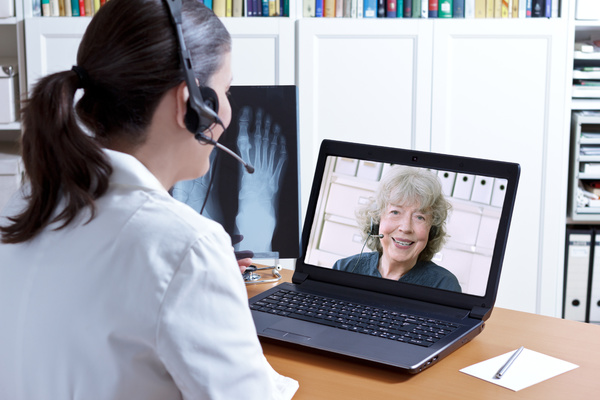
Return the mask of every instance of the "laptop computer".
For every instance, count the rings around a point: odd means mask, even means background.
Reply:
[[[481,333],[495,303],[521,166],[513,163],[328,140],[321,144],[302,234],[301,251],[291,283],[283,283],[249,299],[258,336],[402,369],[412,373],[417,373],[436,363]],[[401,204],[385,204],[377,210],[385,210],[369,227],[362,215],[383,194],[396,184],[389,176],[412,172],[431,183],[433,179],[441,192],[442,207],[411,207],[410,196]],[[444,236],[443,245],[430,248],[428,257],[423,249],[416,264],[398,279],[385,266],[407,265],[403,251],[418,251],[423,242],[434,243],[435,235]],[[430,234],[416,238],[423,228],[423,220]],[[450,208],[446,216],[437,211]]]

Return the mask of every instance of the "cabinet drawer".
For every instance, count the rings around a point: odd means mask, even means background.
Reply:
[[[326,208],[326,213],[344,217],[355,221],[355,210],[360,206],[368,204],[369,198],[373,196],[374,192],[367,190],[334,182],[331,184],[329,196]]]

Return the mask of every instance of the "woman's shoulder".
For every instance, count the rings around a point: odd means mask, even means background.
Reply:
[[[432,261],[423,261],[419,262],[419,266],[423,274],[431,277],[435,277],[435,281],[437,282],[436,287],[452,290],[459,291],[461,290],[460,285],[457,278],[452,272],[445,268],[439,265]]]

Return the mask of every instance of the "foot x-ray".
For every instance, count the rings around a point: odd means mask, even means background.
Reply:
[[[232,108],[232,122],[220,139],[220,143],[236,152],[247,163],[251,164],[255,170],[251,175],[235,159],[215,148],[211,155],[211,169],[206,175],[195,180],[181,182],[175,185],[172,192],[175,198],[189,205],[203,215],[222,224],[232,238],[236,252],[252,251],[257,258],[265,257],[297,258],[299,253],[300,217],[296,86],[232,86],[229,97]]]

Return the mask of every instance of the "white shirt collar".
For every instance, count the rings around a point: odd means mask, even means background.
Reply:
[[[136,158],[129,154],[107,149],[103,149],[105,153],[108,157],[113,168],[113,172],[110,178],[111,184],[118,184],[130,186],[137,186],[151,190],[166,191],[166,190],[155,176]]]

